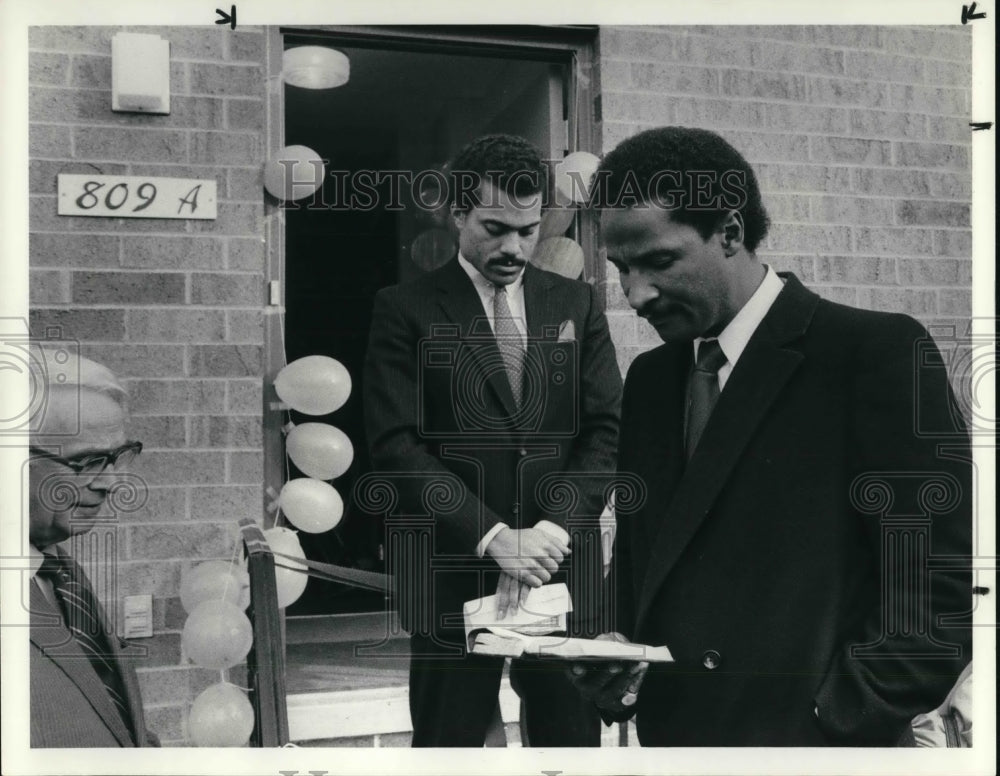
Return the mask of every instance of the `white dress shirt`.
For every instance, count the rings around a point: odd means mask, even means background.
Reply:
[[[491,329],[495,332],[495,327],[493,310],[496,287],[469,262],[459,252],[458,257],[459,264],[470,278],[481,301],[485,315],[489,322]],[[524,274],[523,270],[514,281],[506,286],[508,303],[515,325],[526,345],[527,333],[523,282]],[[502,529],[511,527],[505,523],[496,523],[482,538],[476,547],[477,557],[483,557],[487,546]],[[569,536],[565,530],[551,521],[541,520],[534,527],[544,531],[568,544]]]
[[[494,298],[497,291],[496,286],[479,272],[474,265],[469,262],[459,252],[458,256],[459,264],[469,277],[475,288],[483,306],[485,315],[489,322],[491,329],[495,334],[494,309]],[[527,331],[525,310],[523,280],[524,274],[523,270],[512,283],[506,286],[509,308],[514,322],[526,347],[526,335]]]
[[[38,575],[38,573],[47,555],[29,543],[29,565],[31,573],[31,577],[49,603],[53,605],[57,610],[61,611],[51,581]]]
[[[782,289],[784,282],[770,266],[765,265],[766,273],[762,281],[754,293],[733,319],[718,336],[719,345],[727,360],[718,372],[719,390],[723,390],[728,379],[752,336],[761,323]],[[705,338],[696,338],[693,344],[695,361],[697,361],[698,348]]]

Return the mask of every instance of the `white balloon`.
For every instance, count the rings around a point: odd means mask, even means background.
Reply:
[[[583,151],[579,151],[568,154],[555,166],[554,181],[558,204],[582,203],[587,201],[592,177],[598,168],[600,161],[599,157],[591,153]]]
[[[338,524],[343,514],[343,502],[339,494],[333,486],[318,479],[306,478],[296,478],[285,483],[279,496],[279,505],[290,522],[301,530],[311,533],[322,533],[330,530]]]
[[[254,711],[251,703],[241,689],[227,682],[221,682],[205,689],[195,700],[190,710],[188,720],[188,732],[195,745],[201,747],[238,747],[246,745],[252,733],[254,722]]]
[[[280,149],[273,158],[268,160],[264,168],[264,187],[275,198],[285,201],[302,199],[313,194],[323,185],[325,174],[325,167],[319,154],[307,146],[299,145],[291,145]]]
[[[232,667],[246,658],[252,644],[252,626],[246,614],[234,604],[224,600],[206,600],[197,605],[188,616],[183,628],[181,640],[184,653],[193,663],[204,668],[221,669]]]
[[[190,614],[198,604],[206,600],[226,600],[245,611],[250,602],[250,585],[248,572],[244,568],[233,565],[226,561],[217,560],[203,562],[191,569],[183,576],[180,587],[180,596],[182,605],[185,611]]]
[[[274,387],[279,397],[295,410],[310,415],[323,415],[333,412],[343,406],[350,394],[352,385],[350,374],[340,362],[330,357],[319,355],[311,355],[294,360],[281,369],[275,378]]]
[[[581,246],[572,239],[564,237],[552,237],[538,243],[531,260],[533,264],[539,267],[572,279],[579,278],[584,268],[584,255]]]
[[[295,602],[304,592],[308,579],[305,565],[283,557],[275,557],[275,573],[277,588],[278,608],[284,608]],[[295,531],[282,526],[262,531],[272,552],[304,559],[305,555]]]
[[[348,470],[353,459],[353,446],[349,438],[338,428],[322,423],[309,422],[297,425],[289,433],[286,440],[286,449],[293,462],[299,469],[310,477],[320,480],[329,480],[338,478]]]

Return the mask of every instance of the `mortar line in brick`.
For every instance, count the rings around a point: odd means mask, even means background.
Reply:
[[[604,61],[635,64],[674,64],[682,66],[707,68],[720,67],[732,68],[732,66],[697,62],[683,58],[663,58],[653,59],[641,54],[627,55],[617,54],[612,57],[607,57]],[[830,75],[818,70],[779,69],[772,67],[750,67],[744,66],[739,69],[795,75],[800,75],[857,81],[872,82],[844,73],[837,73]],[[895,83],[916,86],[950,86],[950,84],[929,83],[924,79],[917,81],[884,80],[880,79],[873,83]],[[911,57],[922,62],[930,61],[951,64],[966,64],[971,60],[965,59],[949,59],[930,57]],[[847,49],[839,47],[824,47],[831,51],[883,54],[884,53],[876,49]],[[887,54],[887,56],[904,56]]]
[[[734,132],[749,135],[771,135],[785,137],[802,137],[824,139],[835,139],[857,141],[870,141],[884,143],[915,143],[964,148],[971,148],[971,139],[967,142],[959,142],[947,140],[923,139],[908,139],[896,137],[874,137],[867,135],[853,135],[840,132],[828,132],[812,130],[783,130],[779,128],[763,127],[746,128],[741,124],[741,128],[727,127],[716,130],[725,137],[727,133]],[[786,161],[776,160],[764,162],[768,164],[804,164],[820,166],[852,166],[851,162],[829,161],[818,159]],[[732,99],[733,102],[760,104],[780,103],[801,106],[813,106],[812,103],[748,100]],[[857,106],[837,106],[823,105],[818,107],[841,107],[852,110],[868,110]],[[894,165],[877,165],[865,163],[855,163],[855,166],[870,167],[891,167]],[[635,121],[623,121],[619,123],[649,124],[651,122]],[[905,115],[916,115],[907,111],[885,111],[899,113]],[[932,170],[950,169],[948,168],[925,168]],[[953,118],[969,118],[966,116],[953,116]],[[919,169],[912,166],[904,169]],[[662,95],[666,96],[683,96],[681,95]]]
[[[144,445],[143,452],[170,453],[243,453],[255,454],[263,451],[263,447],[203,446],[194,447],[186,445],[182,448],[174,447],[153,447]],[[252,483],[235,483],[221,482],[213,485],[225,485],[229,487],[237,487],[243,485],[252,485]],[[187,416],[191,418],[206,417],[208,416]],[[169,521],[149,521],[153,522],[171,522]],[[146,417],[161,417],[159,416],[142,416]],[[213,486],[212,482],[206,485]],[[203,482],[200,486],[206,486]]]
[[[890,105],[876,106],[868,104],[814,102],[809,97],[799,100],[769,96],[765,97],[742,97],[738,95],[725,95],[726,98],[738,101],[771,102],[790,104],[804,104],[820,107],[850,107],[878,111],[901,113],[913,113],[913,110]],[[857,79],[839,76],[819,76],[812,74],[817,78],[830,81],[896,86],[908,86],[965,92],[970,91],[970,86],[932,86],[922,83],[912,83],[912,82]],[[603,90],[605,94],[629,93],[664,96],[697,96],[705,92],[681,92],[674,90],[649,90],[629,86]],[[735,70],[765,75],[777,73],[772,69],[757,69],[728,67],[724,70]],[[947,116],[956,114],[925,111],[927,114]],[[799,73],[786,73],[790,75],[803,75]],[[721,72],[722,68],[718,68],[715,72]]]
[[[766,37],[745,33],[740,39],[748,39],[756,41],[771,41],[789,46],[812,49],[827,49],[831,51],[851,51],[864,53],[879,54],[889,57],[900,57],[906,59],[918,59],[917,57],[885,50],[884,45],[880,44],[876,47],[857,47],[839,43],[825,43],[794,40],[778,37]],[[932,59],[938,62],[965,62],[965,58],[927,56],[919,59]],[[688,35],[718,40],[718,35],[693,31]],[[934,30],[931,34],[950,33],[952,31],[940,30]],[[883,27],[886,25],[871,25]]]
[[[965,91],[972,87],[968,85],[940,84],[929,84],[923,79],[918,81],[883,78],[874,79],[844,74],[835,74],[829,75],[817,72],[778,71],[773,68],[750,67],[738,65],[730,66],[726,65],[721,69],[749,72],[784,75],[800,75],[819,80],[845,82],[856,84],[887,85],[898,85],[934,89]],[[923,57],[917,61],[924,62]]]

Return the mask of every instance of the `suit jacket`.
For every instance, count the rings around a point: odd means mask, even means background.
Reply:
[[[628,515],[620,507],[613,570],[619,594],[616,613],[620,629],[639,642],[668,645],[678,664],[650,671],[640,689],[636,721],[643,745],[893,745],[915,714],[938,706],[969,657],[971,489],[968,441],[953,412],[953,398],[940,357],[923,328],[909,317],[863,311],[822,300],[788,275],[784,287],[735,366],[690,461],[685,461],[683,430],[685,384],[692,360],[691,343],[666,344],[637,358],[628,372],[623,401],[620,468],[645,480],[648,498]],[[949,429],[953,436],[924,435],[921,429]]]
[[[429,633],[461,625],[462,602],[495,592],[497,573],[493,559],[475,557],[475,547],[498,521],[519,529],[547,519],[569,530],[573,549],[568,578],[579,622],[596,616],[602,579],[597,518],[604,504],[604,488],[614,472],[621,380],[606,322],[592,287],[527,265],[524,272],[524,297],[528,339],[524,396],[520,409],[515,404],[496,342],[473,284],[456,260],[412,283],[381,290],[376,298],[364,377],[366,427],[375,477],[383,477],[399,497],[387,515],[390,532],[414,515],[434,534],[431,541],[389,533],[389,561],[395,572],[401,623],[412,632]],[[572,321],[573,337],[558,337]]]
[[[100,610],[97,615],[104,624],[110,649],[119,668],[136,741],[125,727],[102,682],[65,624],[60,609],[49,601],[36,583],[31,583],[30,589],[30,738],[32,747],[43,748],[158,746],[156,736],[146,730],[138,681],[133,667],[122,649],[124,645],[110,629],[104,611]],[[73,572],[83,584],[89,585],[85,574],[76,562],[59,552],[73,567]]]

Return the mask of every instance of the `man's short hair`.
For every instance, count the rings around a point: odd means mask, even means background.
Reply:
[[[503,134],[492,134],[477,138],[462,148],[449,165],[451,188],[451,203],[460,211],[490,203],[481,203],[477,195],[480,184],[487,183],[517,200],[526,202],[534,196],[547,190],[547,169],[537,148],[522,137]]]
[[[744,245],[752,253],[767,233],[770,221],[762,202],[758,183],[752,167],[738,151],[718,134],[704,129],[670,126],[645,131],[626,139],[604,157],[595,178],[591,199],[592,206],[609,208],[647,205],[663,207],[676,222],[693,226],[705,240],[717,230],[730,211],[739,211],[744,224]]]
[[[90,391],[108,396],[120,406],[123,411],[127,411],[128,397],[127,393],[111,370],[101,364],[65,348],[57,347],[37,346],[32,354],[41,369],[36,370],[44,383],[35,387],[44,391],[47,399],[53,397],[57,392],[72,391],[78,398],[83,391]],[[48,413],[43,411],[32,414],[30,425],[33,434],[45,435],[45,418]]]

